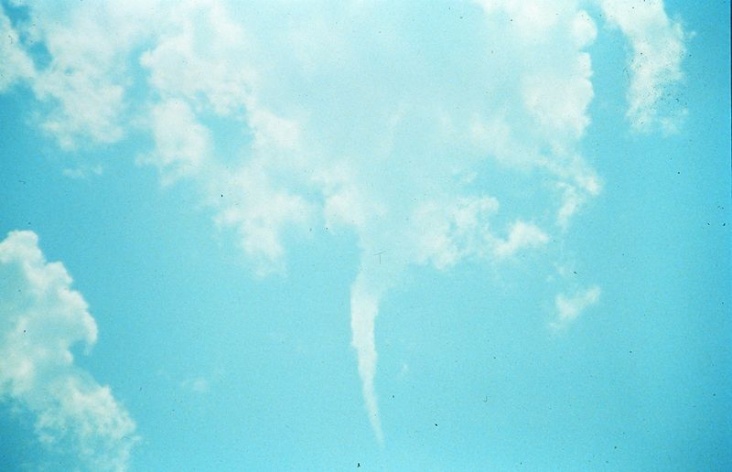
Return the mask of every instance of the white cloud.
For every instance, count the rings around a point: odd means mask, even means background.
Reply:
[[[170,183],[184,176],[189,176],[199,171],[203,161],[208,158],[212,151],[210,134],[207,128],[198,123],[194,114],[186,102],[176,99],[170,99],[154,105],[151,109],[149,119],[156,150],[141,157],[138,162],[156,165],[160,170],[165,183]]]
[[[288,228],[304,228],[310,217],[311,211],[310,205],[302,196],[291,193],[288,189],[276,186],[268,172],[267,163],[261,160],[255,160],[235,171],[212,173],[214,177],[205,183],[211,205],[216,208],[217,214],[215,221],[220,227],[236,229],[243,252],[253,261],[257,274],[262,276],[274,273],[283,273],[285,269],[284,258],[284,251],[281,234]]]
[[[196,377],[185,380],[181,383],[181,387],[193,393],[201,395],[209,392],[211,388],[211,383],[208,378],[202,377]]]
[[[372,427],[379,442],[383,442],[383,435],[378,408],[378,402],[375,387],[375,381],[377,357],[374,328],[378,311],[379,295],[373,292],[365,276],[359,275],[351,290],[351,311],[352,345],[357,352],[358,362],[358,369],[362,382],[362,389],[368,415]]]
[[[527,247],[536,247],[541,246],[547,243],[549,238],[540,228],[535,225],[521,221],[516,221],[511,227],[507,239],[503,241],[499,241],[494,249],[494,253],[497,257],[502,258],[512,256],[520,250]]]
[[[498,212],[499,202],[493,197],[462,197],[449,204],[443,200],[425,202],[415,211],[417,250],[417,261],[421,263],[431,263],[440,270],[454,265],[466,257],[484,257],[491,245],[494,238],[489,223],[491,217]]]
[[[172,96],[189,99],[203,106],[211,106],[218,115],[236,114],[244,106],[253,77],[245,60],[251,55],[248,50],[250,42],[241,26],[230,19],[231,14],[221,1],[194,1],[177,2],[176,7],[154,12],[159,15],[156,19],[159,36],[155,38],[154,45],[140,56],[140,64],[149,70],[149,85],[165,98]]]
[[[99,164],[97,164],[93,166],[84,166],[84,165],[74,168],[67,168],[62,171],[63,175],[69,178],[74,179],[88,179],[91,175],[98,176],[103,173],[103,167]]]
[[[442,271],[467,259],[491,261],[515,257],[524,250],[536,250],[568,230],[573,218],[601,189],[601,180],[580,153],[581,141],[591,121],[588,108],[593,98],[591,45],[598,33],[593,18],[575,0],[486,0],[463,6],[463,16],[450,14],[448,9],[433,9],[417,15],[405,4],[342,3],[325,10],[310,3],[269,2],[253,9],[236,2],[191,0],[170,5],[84,2],[61,14],[46,4],[29,6],[38,31],[25,33],[46,46],[52,60],[32,77],[18,59],[12,80],[29,80],[39,99],[54,104],[44,123],[62,145],[71,146],[81,137],[99,143],[117,140],[132,132],[149,136],[153,143],[138,162],[158,167],[163,183],[185,180],[197,192],[218,227],[230,229],[259,275],[285,272],[286,239],[317,223],[355,233],[362,254],[360,271],[351,293],[353,339],[369,415],[377,435],[381,435],[375,391],[376,347],[373,329],[381,298],[411,267],[428,264]],[[637,19],[624,10],[629,3],[603,2],[608,17],[629,37],[638,57],[634,60],[629,115],[634,123],[662,120],[657,108],[661,90],[678,79],[678,57],[684,35],[655,2]],[[413,19],[440,25],[438,36],[431,27],[415,27]]]
[[[71,347],[81,342],[89,350],[97,338],[97,327],[81,294],[71,289],[72,280],[61,263],[47,263],[38,245],[37,235],[29,231],[12,231],[0,245],[0,360],[0,396],[30,411],[36,416],[35,429],[41,442],[48,446],[73,451],[86,469],[104,471],[126,471],[131,450],[136,441],[134,422],[124,408],[113,396],[109,387],[98,384],[87,372],[75,366]]]
[[[45,67],[39,67],[31,88],[39,99],[49,104],[50,111],[43,120],[42,127],[59,141],[62,147],[73,148],[86,139],[103,143],[116,142],[124,136],[126,129],[123,123],[126,116],[125,89],[131,82],[124,73],[127,69],[128,55],[136,39],[146,26],[142,9],[104,2],[94,4],[85,8],[72,10],[60,18],[56,17],[59,13],[56,7],[49,3],[34,5],[31,10],[34,40],[45,47],[50,57],[50,63]]]
[[[0,93],[2,93],[14,84],[22,79],[28,79],[33,77],[35,73],[33,62],[20,43],[20,37],[5,14],[2,5],[0,5],[0,37],[3,39],[0,42],[0,55],[3,59],[0,62]]]
[[[219,366],[212,369],[204,374],[187,377],[179,383],[180,387],[184,390],[197,395],[204,395],[209,393],[218,385],[219,385],[226,375],[225,369]]]
[[[523,96],[526,109],[531,113],[546,136],[552,136],[551,145],[562,146],[567,139],[571,140],[581,138],[590,121],[586,111],[593,96],[593,90],[590,78],[592,71],[590,57],[588,53],[579,53],[568,66],[573,69],[569,75],[563,70],[539,70],[527,77],[524,82]]]
[[[683,79],[681,65],[686,49],[684,42],[686,36],[679,22],[671,20],[666,14],[662,0],[650,0],[642,2],[631,0],[602,0],[600,4],[610,23],[618,27],[629,40],[632,50],[629,67],[631,79],[628,95],[629,106],[628,117],[634,129],[638,131],[646,132],[659,127],[666,132],[674,132],[685,113],[684,107],[676,102],[675,88]]]
[[[563,328],[574,322],[578,317],[582,315],[585,310],[599,301],[601,293],[601,289],[597,286],[593,286],[587,289],[579,291],[570,296],[562,294],[557,295],[555,299],[555,306],[557,314],[557,319],[550,325],[556,329]]]

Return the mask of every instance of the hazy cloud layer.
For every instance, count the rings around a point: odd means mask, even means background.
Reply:
[[[114,398],[109,387],[100,385],[85,371],[75,366],[71,348],[79,343],[90,349],[97,339],[97,327],[82,296],[70,288],[72,280],[61,263],[47,263],[38,245],[38,238],[32,231],[11,232],[0,244],[0,398],[35,414],[35,429],[40,441],[52,450],[70,450],[80,458],[85,470],[112,471],[125,471],[131,450],[136,441],[135,424],[125,409]]]
[[[362,253],[360,272],[351,292],[353,338],[367,407],[376,435],[381,437],[375,386],[376,361],[375,322],[381,298],[410,267],[429,265],[443,270],[470,258],[497,265],[523,251],[537,251],[569,230],[573,218],[603,186],[579,145],[591,121],[587,110],[593,98],[591,45],[598,35],[593,2],[484,0],[472,3],[420,3],[419,11],[407,3],[337,2],[322,8],[314,2],[258,2],[253,6],[204,0],[166,2],[83,3],[62,15],[51,1],[31,5],[31,22],[0,23],[21,44],[12,50],[14,68],[5,87],[27,78],[35,94],[50,110],[39,123],[67,149],[87,140],[104,143],[140,132],[153,140],[151,148],[137,156],[139,163],[158,167],[164,185],[186,180],[194,185],[218,227],[232,233],[258,274],[285,273],[286,241],[315,225],[355,232]],[[601,10],[632,44],[628,116],[635,129],[671,128],[681,111],[660,107],[665,91],[679,81],[684,36],[678,24],[669,20],[660,2],[608,2],[600,2]],[[46,60],[27,65],[30,47],[46,50]],[[559,318],[570,318],[567,303],[556,302]],[[628,8],[637,3],[641,16]]]

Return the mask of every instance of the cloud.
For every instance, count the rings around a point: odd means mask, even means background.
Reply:
[[[87,372],[75,366],[71,347],[80,342],[89,350],[97,338],[97,327],[81,294],[70,288],[72,280],[61,263],[47,263],[39,247],[37,235],[30,231],[14,231],[0,245],[0,359],[0,397],[35,414],[35,429],[40,441],[51,449],[72,450],[84,467],[92,470],[125,471],[131,450],[136,441],[135,424],[125,409],[113,396],[109,387],[98,384]]]
[[[551,324],[552,328],[557,329],[563,328],[574,322],[587,308],[595,304],[600,300],[601,290],[598,286],[593,286],[587,289],[578,291],[570,296],[563,294],[558,294],[555,299],[555,307],[557,314],[557,319]]]
[[[383,444],[383,433],[379,416],[377,396],[375,390],[375,380],[377,356],[374,330],[375,322],[378,312],[378,295],[374,294],[369,287],[365,277],[360,275],[351,288],[351,313],[352,345],[357,353],[359,374],[362,380],[362,389],[370,422],[379,442]]]
[[[495,256],[502,258],[511,256],[520,250],[526,247],[534,247],[543,245],[547,243],[549,238],[541,229],[534,225],[521,221],[517,221],[511,226],[508,238],[504,241],[499,241],[494,251]]]
[[[210,134],[206,128],[198,123],[193,112],[187,103],[177,99],[168,99],[152,106],[149,115],[150,127],[155,144],[155,149],[150,153],[139,158],[138,162],[144,164],[150,164],[159,168],[165,183],[169,184],[185,176],[189,176],[199,171],[205,157],[211,153]]]
[[[20,43],[20,37],[17,31],[13,28],[9,19],[4,13],[3,5],[0,5],[0,35],[3,39],[0,42],[0,57],[4,58],[0,66],[0,93],[4,92],[14,84],[24,79],[28,79],[33,77],[35,73],[33,62]]]
[[[182,388],[196,394],[204,394],[209,393],[211,387],[211,383],[207,378],[203,377],[196,377],[185,380],[181,384]]]
[[[98,176],[103,174],[103,168],[100,164],[96,164],[96,165],[88,167],[84,166],[73,168],[67,168],[62,171],[63,175],[71,179],[87,179],[93,176]]]
[[[180,387],[184,390],[197,395],[204,395],[209,393],[221,382],[225,375],[225,370],[220,367],[214,367],[211,371],[204,374],[191,376],[186,378],[179,383]]]
[[[34,76],[25,72],[19,59],[13,81],[27,80],[47,111],[41,125],[68,148],[80,140],[101,143],[117,141],[131,135],[148,137],[149,146],[137,156],[139,164],[157,167],[163,183],[186,182],[209,210],[216,227],[232,234],[258,275],[285,274],[288,242],[315,225],[355,235],[361,253],[359,273],[351,288],[352,344],[356,352],[367,410],[377,438],[382,435],[377,405],[375,323],[382,297],[416,266],[445,270],[471,259],[497,265],[564,237],[573,220],[602,189],[602,181],[581,151],[581,142],[592,120],[588,109],[593,98],[591,45],[599,34],[593,17],[574,0],[552,1],[483,0],[472,3],[424,5],[417,15],[412,5],[341,2],[326,9],[309,2],[268,2],[251,9],[233,1],[189,0],[162,7],[159,3],[81,3],[61,13],[49,4],[28,5],[35,29],[16,21],[5,25],[45,46],[49,57],[47,65],[36,59]],[[658,106],[665,90],[679,80],[678,67],[684,39],[679,25],[669,21],[659,1],[645,7],[637,19],[626,8],[630,3],[600,2],[606,15],[629,39],[634,49],[628,113],[632,123],[671,123]]]
[[[634,129],[645,133],[659,127],[665,132],[675,131],[686,112],[683,106],[679,103],[677,86],[683,79],[681,64],[686,51],[684,41],[687,35],[679,22],[669,19],[664,9],[663,0],[652,0],[641,2],[630,0],[604,0],[599,3],[610,24],[619,28],[629,41],[632,53],[628,67],[631,77],[628,93],[629,108],[627,114]]]

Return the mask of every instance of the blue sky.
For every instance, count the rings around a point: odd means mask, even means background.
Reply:
[[[730,83],[729,2],[632,1],[318,2],[218,2],[211,0],[116,2],[27,2],[3,0],[0,23],[0,465],[8,471],[313,470],[722,470],[732,467],[732,354],[730,218]]]

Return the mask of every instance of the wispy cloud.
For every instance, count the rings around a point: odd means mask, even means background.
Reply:
[[[193,393],[198,394],[205,394],[209,392],[211,388],[211,384],[208,378],[202,377],[195,377],[186,380],[181,383],[181,387]]]
[[[97,327],[81,294],[71,289],[71,278],[61,263],[47,263],[39,247],[36,234],[29,231],[10,232],[0,246],[0,325],[0,396],[35,414],[35,429],[39,439],[45,445],[73,451],[85,469],[105,471],[126,471],[131,449],[137,440],[134,421],[114,397],[109,387],[100,385],[85,371],[75,365],[71,347],[80,342],[89,350],[97,338]]]
[[[26,52],[20,41],[20,37],[17,31],[13,28],[9,19],[4,13],[3,7],[0,3],[0,34],[3,39],[0,43],[0,57],[4,58],[0,65],[0,93],[4,92],[16,83],[24,79],[28,79],[34,76],[35,70],[33,62],[31,58]]]
[[[558,294],[555,299],[555,307],[558,318],[550,325],[555,329],[560,329],[568,326],[581,316],[585,310],[599,301],[601,293],[601,289],[597,286],[593,286],[584,290],[580,290],[571,295]]]
[[[69,178],[74,179],[87,179],[93,176],[97,176],[102,175],[103,171],[101,164],[97,164],[93,166],[81,166],[74,168],[68,168],[63,170],[63,175]]]
[[[374,327],[381,299],[411,267],[429,265],[443,271],[467,259],[498,263],[562,238],[577,213],[602,190],[601,180],[579,150],[590,121],[589,106],[593,98],[591,45],[599,33],[594,20],[577,2],[489,0],[415,12],[407,4],[376,5],[366,2],[343,2],[323,10],[310,3],[269,2],[251,10],[237,3],[191,0],[161,7],[157,2],[81,4],[62,16],[45,4],[29,6],[35,28],[6,21],[0,26],[22,41],[15,53],[12,81],[28,80],[37,97],[52,108],[41,123],[64,147],[73,147],[80,139],[100,143],[121,140],[131,132],[149,136],[151,145],[137,156],[139,164],[156,166],[165,185],[185,179],[211,212],[217,227],[232,233],[258,274],[285,273],[287,241],[317,224],[354,233],[362,253],[360,271],[351,289],[352,343],[357,355],[367,409],[376,435],[382,437],[375,388],[377,354]],[[666,119],[658,106],[665,89],[680,79],[679,62],[684,40],[679,25],[668,20],[660,2],[644,2],[643,15],[635,19],[625,8],[632,2],[601,2],[608,17],[630,39],[635,52],[628,113],[634,125]],[[27,65],[30,41],[45,45],[51,61]],[[562,311],[568,320],[576,303],[562,295]]]
[[[629,108],[627,114],[632,126],[637,131],[646,132],[660,127],[665,132],[672,132],[677,129],[686,112],[685,105],[679,101],[678,84],[683,80],[682,63],[686,51],[685,40],[687,35],[678,21],[671,20],[666,14],[662,0],[652,0],[641,2],[630,0],[602,0],[600,4],[610,23],[618,27],[629,41],[632,53],[628,67],[630,74],[630,86],[628,92]]]
[[[183,389],[187,391],[198,395],[202,395],[210,393],[214,387],[220,383],[225,375],[225,370],[220,367],[216,367],[209,372],[199,375],[190,376],[181,381],[179,385]]]

